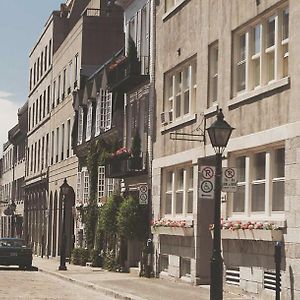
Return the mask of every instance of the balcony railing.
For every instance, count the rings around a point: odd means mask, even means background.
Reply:
[[[140,84],[145,81],[149,78],[149,57],[144,56],[136,60],[131,60],[127,57],[119,58],[109,66],[109,70],[108,75],[109,86],[111,90],[118,90],[123,92],[127,92]]]
[[[146,173],[146,155],[142,155],[142,157],[135,158],[131,157],[130,157],[124,159],[120,159],[116,157],[107,162],[106,167],[106,177],[111,178],[122,178],[131,177],[139,175]]]
[[[99,17],[101,14],[101,10],[99,9],[92,8],[88,8],[81,14],[86,16],[89,17]]]

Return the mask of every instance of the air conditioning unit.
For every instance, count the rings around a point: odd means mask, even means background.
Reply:
[[[170,122],[169,113],[170,112],[162,112],[161,115],[161,124],[164,125],[168,124]]]
[[[170,111],[162,112],[161,115],[161,124],[164,125],[171,123],[172,123],[173,119],[173,112],[171,109]]]

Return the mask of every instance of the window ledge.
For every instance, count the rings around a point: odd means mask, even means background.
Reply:
[[[213,105],[208,108],[204,110],[204,116],[207,117],[208,117],[212,115],[217,113],[218,112],[218,108],[219,108],[217,103],[214,103]]]
[[[186,0],[180,0],[182,1],[178,1],[180,2],[178,3],[168,11],[165,13],[164,14],[162,18],[164,22],[173,12],[174,12],[178,9],[186,2],[188,1]]]
[[[196,114],[191,114],[193,115],[188,115],[181,117],[183,118],[177,119],[171,123],[167,125],[161,127],[160,132],[161,130],[161,134],[162,133],[169,130],[181,125],[182,125],[189,122],[194,121],[196,120],[197,116]]]
[[[258,96],[262,96],[263,94],[271,92],[279,88],[281,88],[287,86],[290,82],[290,77],[286,77],[284,78],[268,84],[265,86],[246,92],[243,93],[228,101],[227,104],[228,107],[231,108],[240,104],[242,105],[244,101],[245,102],[254,98]]]

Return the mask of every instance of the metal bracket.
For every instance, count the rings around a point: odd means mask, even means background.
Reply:
[[[176,131],[170,133],[170,139],[172,140],[176,140],[191,141],[204,142],[205,144],[205,128],[206,120],[203,113],[202,115],[202,119],[200,124],[193,130],[192,129],[192,133],[184,133]],[[201,128],[204,127],[203,129]]]

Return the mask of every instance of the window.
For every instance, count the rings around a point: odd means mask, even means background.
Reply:
[[[61,133],[61,160],[64,160],[64,154],[65,138],[65,124],[62,124]]]
[[[165,12],[168,12],[180,5],[180,4],[184,2],[184,0],[165,0]]]
[[[47,114],[49,114],[50,110],[50,104],[51,98],[50,100],[51,96],[51,89],[50,84],[47,89]]]
[[[251,24],[235,33],[233,37],[234,49],[233,92],[234,97],[241,92],[253,90],[258,87],[267,85],[269,83],[288,76],[288,41],[289,11],[286,7],[285,9],[279,9],[271,15],[265,16],[261,22]]]
[[[55,152],[56,157],[55,162],[57,163],[59,160],[59,127],[57,127],[56,132],[56,154]]]
[[[66,157],[67,159],[70,155],[70,137],[71,131],[70,118],[67,122],[67,146],[66,153]]]
[[[56,82],[54,79],[53,86],[53,95],[52,104],[52,108],[56,107],[55,106],[56,96]]]
[[[77,82],[78,78],[78,69],[79,61],[78,63],[79,55],[77,54],[75,55],[75,59],[74,74],[74,82],[78,83]]]
[[[68,93],[72,92],[71,91],[72,81],[72,74],[73,76],[72,71],[72,61],[69,62],[68,71]]]
[[[45,168],[49,167],[48,166],[48,157],[49,141],[49,133],[47,133],[46,138],[45,154]]]
[[[66,69],[64,69],[63,72],[63,81],[62,94],[62,98],[63,100],[66,94],[66,79],[67,81],[66,74]]]
[[[46,90],[44,90],[43,97],[43,119],[45,117],[46,113],[47,106],[46,101]]]
[[[57,91],[57,106],[59,104],[60,98],[61,84],[61,76],[60,74],[58,78]]]
[[[77,182],[76,197],[77,202],[84,204],[84,203],[88,203],[89,199],[89,188],[90,182],[89,175],[88,171],[86,167],[83,167],[77,174]]]
[[[164,111],[167,112],[168,110],[170,117],[170,122],[183,117],[183,116],[192,113],[196,97],[196,61],[194,61],[184,65],[167,74],[165,77],[164,87],[165,91],[164,104]]]
[[[37,61],[37,67],[36,71],[37,77],[37,83],[39,81],[40,69],[40,58],[38,58]]]
[[[38,98],[36,101],[36,117],[35,121],[36,123],[34,124],[38,124],[39,117],[38,113],[39,115],[39,102],[38,104],[39,100]]]
[[[49,43],[49,49],[48,62],[49,67],[51,65],[52,55],[52,41],[50,38]]]
[[[93,106],[91,101],[88,105],[87,113],[87,117],[86,134],[86,141],[90,140],[91,136],[92,126],[92,116]]]
[[[48,70],[47,69],[47,61],[48,63],[47,57],[48,51],[48,47],[46,44],[45,49],[44,54],[45,52],[44,57],[44,71]]]
[[[104,197],[108,197],[113,194],[114,189],[114,185],[115,183],[113,178],[106,178],[105,175],[105,166],[98,166],[98,201],[101,202],[101,198]]]
[[[45,160],[44,162],[45,158],[45,137],[42,137],[42,141],[41,156],[41,170],[45,169],[44,168],[44,166]]]
[[[29,80],[30,80],[29,85],[30,91],[32,88],[32,75],[33,77],[32,67],[30,70]]]
[[[83,139],[83,124],[84,112],[82,107],[80,107],[78,113],[78,139],[77,143],[78,145],[82,143]]]
[[[100,89],[99,93],[97,96],[96,118],[95,127],[96,125],[95,135],[99,135],[102,131],[106,131],[110,129],[111,129],[112,111],[112,93],[110,93],[106,90]]]
[[[54,151],[55,147],[54,149],[55,145],[54,147],[55,143],[55,133],[56,132],[52,131],[51,138],[51,144],[52,142],[51,147],[51,165],[53,165],[54,161]]]
[[[239,156],[234,159],[235,165],[237,169],[237,192],[233,193],[232,198],[232,211],[233,215],[245,216],[262,215],[265,217],[269,217],[277,213],[282,213],[284,210],[284,206],[285,158],[285,148],[269,148],[262,152],[256,152],[246,155]]]
[[[209,92],[208,107],[211,107],[217,100],[218,77],[218,42],[216,42],[209,46]]]
[[[40,73],[41,77],[42,77],[44,69],[43,71],[44,56],[44,54],[42,51],[41,56],[41,64]]]
[[[174,217],[178,215],[185,216],[193,213],[193,166],[184,166],[182,167],[178,167],[171,170],[164,170],[163,174],[163,183],[164,193],[162,207],[162,215],[168,215]]]

